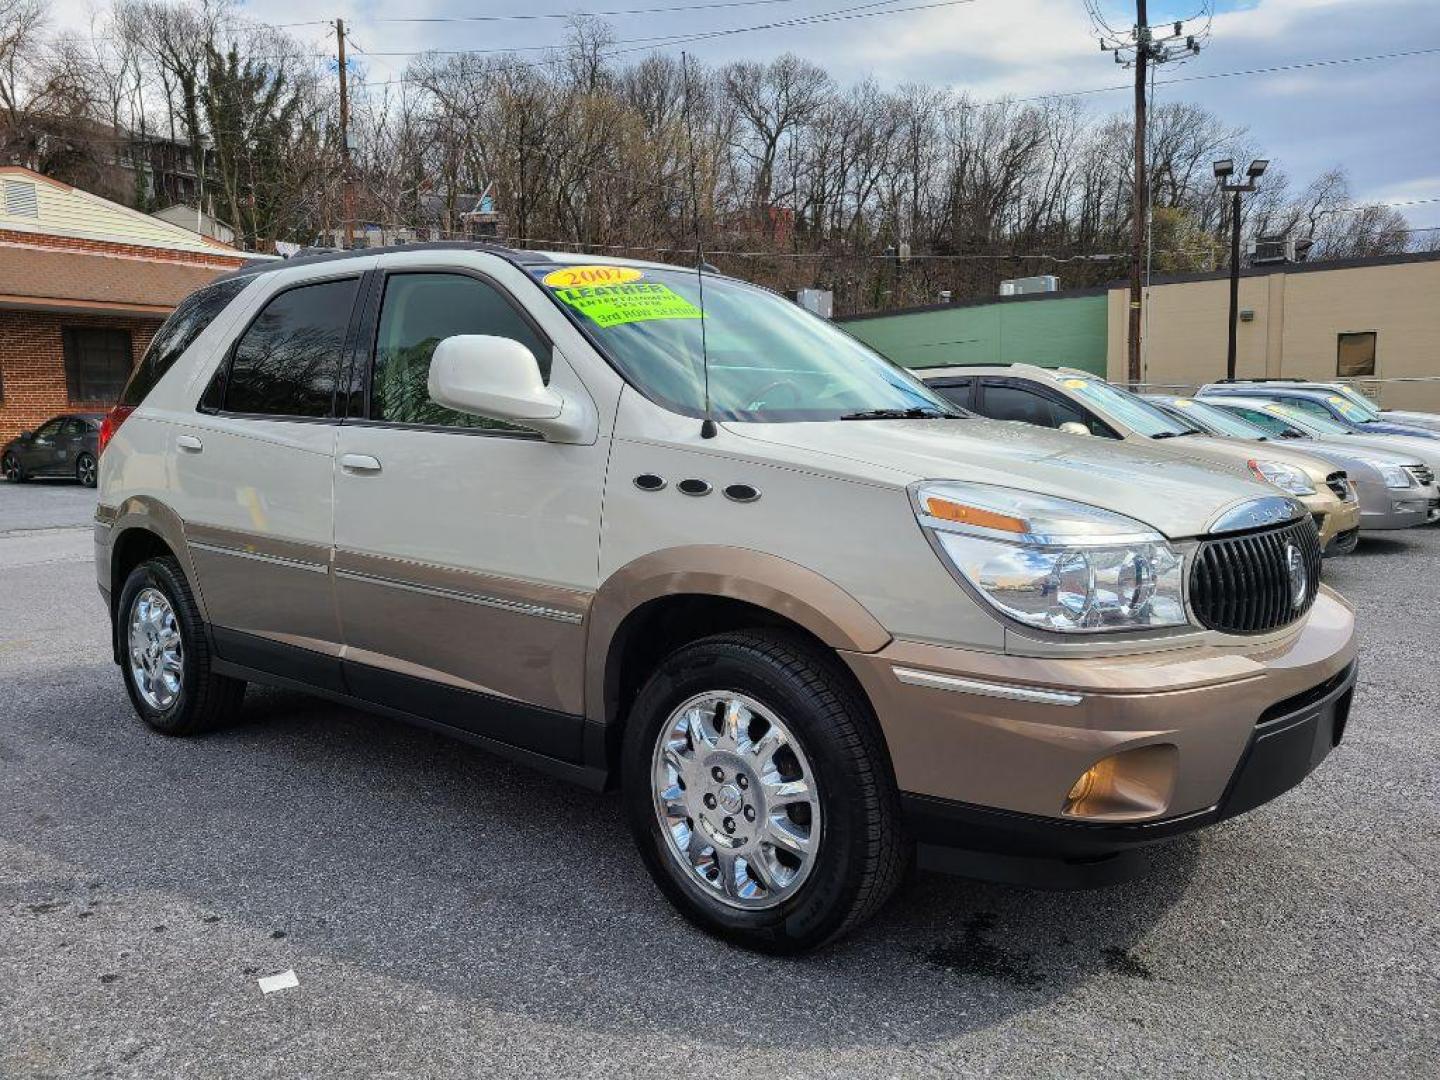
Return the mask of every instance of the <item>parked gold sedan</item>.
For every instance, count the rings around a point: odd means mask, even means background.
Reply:
[[[1162,455],[1211,464],[1221,470],[1266,481],[1300,500],[1314,517],[1326,555],[1352,552],[1358,539],[1360,505],[1345,472],[1323,459],[1287,448],[1216,437],[1169,415],[1143,398],[1090,373],[1072,369],[1049,369],[1027,364],[997,366],[960,366],[926,369],[918,373],[931,387],[956,404],[988,418],[1023,422],[1147,446]]]

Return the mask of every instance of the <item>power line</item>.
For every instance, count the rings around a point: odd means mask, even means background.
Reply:
[[[697,4],[565,13],[526,13],[503,15],[452,16],[384,18],[366,20],[375,23],[485,23],[510,21],[567,20],[574,18],[602,18],[671,13],[689,13],[697,11],[742,8],[801,2],[801,0],[717,0],[717,2]]]
[[[636,46],[635,48],[607,49],[602,55],[613,56],[687,42],[761,31],[805,26],[970,4],[977,0],[935,0],[929,3],[897,8],[892,6],[897,0],[869,0],[865,3],[787,20],[680,35],[659,35],[613,41],[611,45]],[[563,48],[563,45],[546,44],[484,49],[427,49],[371,52],[372,56],[460,55],[506,54],[524,51],[540,51]]]

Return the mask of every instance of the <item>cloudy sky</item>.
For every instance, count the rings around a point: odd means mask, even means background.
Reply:
[[[1416,226],[1440,226],[1440,5],[1431,0],[1218,0],[1211,39],[1199,59],[1161,69],[1157,99],[1193,101],[1252,131],[1255,144],[1280,163],[1299,185],[1334,164],[1346,167],[1358,198],[1394,202],[1429,199],[1438,201],[1400,207]],[[949,84],[985,99],[1121,86],[1130,76],[1099,51],[1081,0],[966,0],[946,6],[813,26],[735,34],[683,46],[706,62],[769,58],[787,49],[823,65],[842,80],[872,77],[886,84],[915,80]],[[528,14],[679,6],[684,0],[500,0],[247,0],[239,9],[246,17],[279,24],[345,17],[369,80],[383,80],[402,72],[407,56],[382,54],[436,48],[512,48],[557,43],[565,32],[559,20],[418,23],[385,19]],[[749,6],[610,18],[617,39],[630,42],[775,22],[864,4],[865,0],[749,0]],[[1272,73],[1208,79],[1203,76],[1306,62],[1424,51],[1429,54]],[[85,26],[88,0],[59,0],[52,8],[56,28]],[[1193,14],[1203,0],[1149,0],[1151,22]],[[1121,88],[1082,97],[1090,109],[1110,113],[1128,108],[1128,93]],[[319,24],[294,26],[289,31],[319,49],[334,48],[334,32]],[[1127,23],[1125,0],[1102,0],[1112,23]],[[891,0],[888,6],[906,8],[937,0]]]

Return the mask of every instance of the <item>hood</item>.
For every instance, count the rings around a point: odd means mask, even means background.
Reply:
[[[797,466],[904,484],[920,480],[955,480],[998,485],[1066,498],[1118,512],[1151,526],[1172,539],[1203,534],[1219,513],[1244,501],[1276,495],[1274,487],[1244,478],[1230,467],[1184,458],[1159,448],[1061,432],[1019,423],[972,419],[844,421],[808,423],[725,423],[728,432],[787,451],[782,455]]]
[[[1388,456],[1390,460],[1413,461],[1422,463],[1440,473],[1440,441],[1403,436],[1371,435],[1361,435],[1357,433],[1329,437],[1339,442],[1346,451],[1353,449],[1376,453],[1381,456]]]
[[[1158,440],[1167,450],[1181,454],[1191,454],[1225,464],[1243,476],[1251,476],[1248,464],[1250,460],[1272,461],[1301,468],[1313,479],[1321,481],[1334,469],[1330,462],[1273,440],[1262,442],[1203,435]]]
[[[1440,432],[1423,427],[1385,421],[1368,421],[1356,424],[1354,430],[1358,433],[1367,435],[1376,434],[1409,436],[1440,440]]]
[[[1440,414],[1434,413],[1415,412],[1394,410],[1382,410],[1381,417],[1383,421],[1410,427],[1422,428],[1430,432],[1440,432]]]

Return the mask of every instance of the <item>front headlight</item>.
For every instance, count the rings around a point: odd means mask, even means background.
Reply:
[[[1070,633],[1087,633],[1185,625],[1182,559],[1159,533],[1138,521],[1085,504],[1006,488],[955,482],[932,482],[918,485],[911,490],[920,524],[932,533],[952,567],[992,606],[1017,621],[1046,630]]]
[[[1382,464],[1376,466],[1382,477],[1387,488],[1398,489],[1410,487],[1414,482],[1410,473],[1398,464]]]
[[[1257,478],[1280,488],[1290,494],[1298,496],[1313,495],[1316,489],[1305,472],[1298,467],[1283,463],[1251,459],[1248,463],[1250,470]]]

